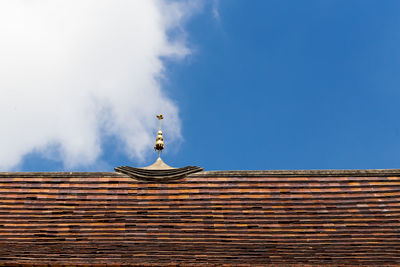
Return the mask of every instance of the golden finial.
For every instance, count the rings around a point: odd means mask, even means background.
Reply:
[[[158,150],[158,156],[160,157],[161,152],[164,148],[164,144],[163,137],[161,129],[161,120],[163,119],[163,115],[161,114],[156,116],[159,120],[159,130],[157,134],[156,141],[154,149],[157,150]]]
[[[163,161],[160,156],[161,152],[164,148],[164,144],[163,137],[161,129],[161,121],[163,118],[162,114],[156,116],[159,121],[159,129],[157,133],[156,141],[154,149],[158,151],[158,158],[153,164],[146,167],[138,168],[123,166],[115,168],[116,171],[127,174],[132,177],[136,179],[155,180],[163,180],[163,181],[175,179],[183,179],[188,174],[203,170],[201,167],[190,166],[182,168],[176,168],[169,166],[165,163]]]

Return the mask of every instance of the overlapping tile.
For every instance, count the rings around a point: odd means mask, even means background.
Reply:
[[[111,173],[0,173],[0,266],[10,264],[33,265],[38,264],[98,266],[163,265],[203,265],[207,264],[254,265],[302,264],[307,265],[400,265],[400,170],[371,170],[365,171],[234,171],[205,172],[189,175],[185,179],[160,182],[135,180],[123,174]]]

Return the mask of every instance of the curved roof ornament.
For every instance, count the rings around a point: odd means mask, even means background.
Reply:
[[[151,165],[146,167],[138,168],[128,166],[124,166],[116,167],[114,171],[126,174],[136,179],[154,181],[154,180],[163,181],[170,180],[181,179],[192,173],[203,171],[203,168],[195,166],[189,166],[181,168],[175,168],[167,165],[161,158],[161,153],[164,148],[164,143],[163,134],[161,128],[161,120],[163,119],[163,115],[161,114],[156,116],[159,121],[159,129],[157,133],[154,149],[158,151],[158,157],[156,161]]]

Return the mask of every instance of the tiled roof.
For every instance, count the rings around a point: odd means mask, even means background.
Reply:
[[[299,264],[314,265],[400,265],[400,170],[370,170],[369,171],[220,171],[191,174],[183,179],[164,182],[156,182],[135,180],[124,174],[112,173],[0,173],[0,265],[21,264],[40,264],[96,266],[167,265],[194,265],[217,264],[254,266],[258,265]]]

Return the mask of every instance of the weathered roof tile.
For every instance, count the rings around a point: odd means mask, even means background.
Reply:
[[[329,171],[221,171],[196,173],[179,180],[162,181],[150,181],[136,180],[124,174],[112,173],[0,173],[0,266],[21,265],[66,265],[89,266],[197,265],[216,264],[252,266],[263,265],[374,265],[387,266],[400,264],[400,170],[369,170]]]

